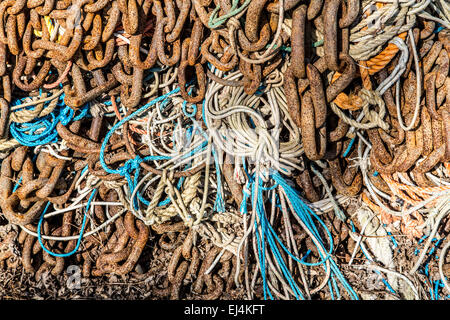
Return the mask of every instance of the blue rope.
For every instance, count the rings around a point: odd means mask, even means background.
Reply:
[[[265,253],[264,241],[267,237],[267,241],[271,250],[274,255],[277,262],[281,269],[283,274],[288,281],[297,299],[304,299],[299,289],[287,267],[283,259],[279,250],[274,241],[270,231],[271,226],[266,216],[265,211],[263,197],[263,192],[262,188],[259,188],[256,203],[253,203],[259,218],[261,226],[261,239],[262,245],[260,248],[262,252],[261,258],[264,259],[264,251]],[[254,197],[255,181],[252,187],[252,200]],[[255,227],[257,231],[258,229],[256,223],[255,219]],[[266,260],[262,260],[264,266]]]
[[[49,143],[57,141],[57,135],[56,126],[59,121],[56,118],[54,114],[50,114],[49,116],[44,119],[39,119],[39,122],[35,122],[19,124],[12,122],[10,126],[10,131],[12,136],[16,140],[22,145],[32,147]],[[35,134],[35,132],[40,129],[45,129],[39,134]]]
[[[100,153],[100,163],[102,167],[107,173],[114,174],[118,174],[126,178],[131,193],[133,193],[135,188],[136,187],[140,172],[140,163],[148,161],[167,160],[172,158],[168,156],[147,156],[143,158],[137,156],[133,159],[126,160],[125,164],[117,169],[112,169],[108,167],[104,159],[104,155],[107,143],[115,131],[126,122],[144,112],[149,108],[157,103],[162,101],[160,108],[162,111],[168,104],[170,96],[180,91],[180,88],[176,88],[170,92],[151,101],[115,124],[107,133],[102,143]],[[138,210],[138,200],[148,205],[149,201],[143,198],[139,192],[136,192],[136,196],[132,199],[132,203],[135,209]],[[203,144],[201,146],[191,151],[186,157],[190,156],[196,152],[200,151],[207,145]],[[168,198],[158,204],[158,206],[162,206],[171,202]],[[134,172],[134,178],[130,177],[132,172]],[[179,182],[180,189],[182,182]]]
[[[328,280],[327,284],[330,292],[331,300],[335,300],[333,292],[333,289],[331,285],[330,280]]]
[[[267,300],[267,295],[269,295],[271,300],[273,300],[273,297],[268,286],[266,278],[265,261],[265,250],[264,241],[261,241],[258,229],[257,230],[256,220],[255,223],[256,235],[258,247],[258,254],[260,267],[261,277],[262,275],[263,286],[264,300]]]
[[[338,288],[337,283],[334,277],[330,278],[332,279],[333,286],[335,290],[337,295],[337,299],[340,300],[341,298],[340,292],[339,290],[339,286]]]
[[[114,132],[121,126],[126,122],[138,115],[139,115],[158,102],[165,100],[167,98],[173,94],[177,93],[181,89],[177,88],[170,92],[151,101],[134,112],[128,116],[124,117],[111,128],[106,135],[101,147],[100,154],[100,162],[103,168],[107,173],[114,174],[123,174],[125,169],[123,168],[130,169],[136,166],[135,162],[141,162],[146,160],[144,159],[153,160],[164,160],[170,158],[166,156],[148,156],[143,159],[131,159],[126,162],[125,165],[115,170],[108,167],[104,159],[104,153],[108,142]]]
[[[221,174],[219,162],[217,154],[213,145],[212,152],[214,158],[216,173],[217,188],[216,197],[214,205],[214,210],[217,212],[225,212],[225,205],[224,200],[222,194],[222,189]]]
[[[51,113],[45,116],[34,119],[30,122],[24,123],[11,122],[10,129],[11,135],[22,145],[33,147],[58,141],[58,134],[56,130],[56,126],[60,122],[65,126],[73,120],[76,121],[81,119],[87,116],[89,108],[88,104],[84,105],[79,111],[80,113],[74,118],[75,111],[64,104],[64,94],[58,98],[57,106]],[[16,99],[10,104],[13,106],[21,104],[24,99]],[[32,110],[37,106],[29,106],[18,110]],[[49,101],[44,104],[47,105],[51,102]],[[41,133],[35,133],[40,129]]]
[[[354,138],[353,137],[349,144],[343,155],[343,157],[347,157],[347,156],[351,149],[356,139],[356,135]]]
[[[295,214],[302,220],[305,225],[313,234],[317,239],[322,247],[325,248],[324,244],[315,224],[312,219],[314,217],[324,229],[328,237],[330,244],[330,249],[325,256],[319,251],[322,261],[315,263],[307,263],[299,259],[293,255],[289,251],[282,243],[276,235],[274,231],[272,232],[283,250],[295,260],[300,263],[311,266],[318,265],[322,265],[325,269],[325,262],[329,260],[332,273],[333,273],[342,284],[351,297],[357,301],[358,297],[356,293],[341,273],[336,263],[331,256],[331,254],[333,247],[333,240],[330,232],[322,220],[312,211],[310,207],[305,204],[295,189],[290,186],[281,176],[278,172],[273,172],[271,175],[275,182],[277,182],[284,190],[293,207]]]
[[[193,109],[192,113],[188,113],[186,109],[187,103],[186,99],[182,104],[182,111],[185,116],[191,118],[195,116],[197,112],[197,108],[196,104],[191,104],[191,108]],[[188,95],[191,96],[193,89],[192,87],[188,92]]]
[[[164,160],[171,159],[171,157],[165,156],[147,156],[143,158],[137,156],[133,159],[127,160],[124,165],[115,170],[108,167],[104,159],[104,155],[107,143],[115,131],[126,122],[138,115],[139,115],[158,102],[164,101],[173,94],[177,93],[181,89],[177,88],[170,92],[151,101],[117,123],[108,131],[102,144],[100,152],[100,161],[101,165],[105,171],[111,174],[118,174],[126,178],[131,194],[136,186],[140,171],[140,163],[145,161]],[[137,199],[133,197],[132,202],[134,207],[137,211]],[[134,179],[131,178],[131,174],[134,170]],[[142,198],[137,191],[137,197]]]
[[[396,292],[382,275],[378,270],[374,269],[373,271],[381,277],[381,281],[384,283],[388,290],[392,292],[393,294],[397,294]],[[361,251],[362,251],[367,260],[368,260],[372,262],[374,261],[370,259],[363,248],[364,247],[360,244]],[[350,220],[350,223],[352,227],[352,231],[355,232],[356,232],[355,225],[354,227],[353,221]]]
[[[395,248],[398,247],[398,244],[393,235],[388,230],[387,233],[390,237],[393,243]]]
[[[328,235],[331,245],[330,250],[324,258],[320,252],[322,261],[318,263],[309,263],[305,262],[305,257],[298,259],[289,251],[276,234],[266,217],[264,206],[263,194],[264,188],[260,186],[258,194],[256,195],[256,203],[251,203],[255,209],[260,222],[260,226],[261,230],[256,232],[260,242],[258,245],[261,272],[265,271],[265,261],[263,260],[264,246],[264,242],[267,241],[279,267],[294,293],[297,299],[304,299],[298,287],[288,269],[279,249],[280,246],[291,258],[300,263],[311,266],[316,265],[322,265],[326,272],[326,267],[325,262],[329,259],[332,274],[342,283],[344,287],[353,299],[358,299],[357,295],[343,276],[333,259],[331,258],[332,244],[332,240],[331,235],[325,224],[320,219],[310,208],[306,209],[299,203],[303,203],[300,198],[295,192],[293,195],[291,188],[281,176],[276,171],[272,176],[276,183],[283,187],[296,212],[305,224],[317,238],[321,245],[323,246],[321,238],[315,225],[312,220],[312,215],[320,222]],[[255,185],[256,182],[252,182],[251,188],[252,200],[255,199],[254,195]],[[244,199],[241,208],[245,205],[248,198],[247,191],[244,191]],[[268,291],[265,287],[265,298],[267,298]],[[266,285],[263,278],[263,287],[267,286]],[[259,236],[259,231],[262,234]]]
[[[438,280],[434,282],[435,286],[434,295],[435,299],[438,300],[440,299],[440,295],[438,293],[440,280]]]
[[[41,232],[41,228],[44,216],[50,204],[50,202],[48,202],[39,220],[37,228],[37,234],[39,243],[43,250],[49,254],[56,257],[67,257],[72,255],[76,252],[77,252],[81,243],[86,222],[87,217],[87,213],[89,209],[91,203],[96,193],[97,189],[94,189],[91,194],[88,200],[86,208],[84,213],[80,234],[75,247],[71,252],[61,254],[55,253],[51,251],[46,248],[42,241]]]

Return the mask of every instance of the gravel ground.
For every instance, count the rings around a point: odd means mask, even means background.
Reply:
[[[44,273],[39,280],[33,275],[25,272],[21,263],[20,249],[13,240],[9,245],[5,244],[6,235],[16,231],[10,227],[0,225],[0,239],[3,243],[0,247],[0,255],[8,251],[12,253],[5,263],[0,263],[0,299],[34,299],[38,300],[51,299],[89,300],[108,299],[121,300],[168,299],[159,295],[155,289],[163,287],[167,284],[167,266],[173,253],[162,249],[158,245],[154,245],[155,241],[149,241],[134,271],[125,276],[110,275],[101,277],[82,278],[80,270],[73,261],[66,261],[65,272],[58,276]],[[331,219],[331,216],[323,215],[323,219],[330,228],[334,228],[335,260],[346,279],[361,298],[367,300],[393,300],[414,298],[411,288],[406,282],[395,277],[388,277],[390,283],[397,287],[396,293],[390,292],[383,281],[384,277],[366,268],[360,269],[354,266],[364,264],[366,259],[360,249],[355,256],[351,266],[347,265],[356,243],[347,234],[345,238],[344,226]],[[435,290],[435,281],[440,280],[437,257],[442,246],[442,242],[425,263],[428,267],[414,277],[408,277],[417,289],[422,299],[431,299],[430,289]],[[424,242],[418,245],[417,240],[413,241],[405,237],[397,237],[398,246],[393,252],[393,259],[395,263],[395,270],[407,276],[417,258],[416,247],[420,250],[423,246]],[[308,268],[309,277],[312,279],[310,287],[316,287],[325,274],[322,267]],[[180,298],[190,300],[201,299],[199,295],[192,292],[191,287],[191,282],[185,282],[180,291]],[[246,298],[244,290],[234,288],[223,293],[220,298],[230,300]],[[325,300],[330,299],[330,292],[326,287],[311,298]],[[262,285],[258,281],[255,288],[256,299],[261,299],[263,295]],[[444,273],[450,276],[450,255],[447,256]],[[340,284],[339,289],[342,299],[350,298]],[[208,249],[205,243],[200,243],[199,248],[203,256]],[[440,288],[440,299],[444,299],[445,289]]]

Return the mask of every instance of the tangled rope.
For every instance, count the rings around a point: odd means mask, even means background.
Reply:
[[[450,10],[445,0],[313,0],[305,2],[282,0],[123,0],[23,1],[4,0],[0,2],[0,159],[0,269],[16,268],[18,263],[38,281],[45,272],[60,276],[68,264],[81,265],[83,277],[107,277],[113,274],[150,278],[150,273],[159,273],[152,290],[153,297],[213,299],[234,296],[251,299],[365,299],[363,285],[351,277],[354,272],[377,272],[387,294],[404,299],[446,299],[449,291],[448,250],[450,183]],[[400,246],[408,250],[409,274],[397,272]],[[151,269],[158,259],[164,262],[164,270]],[[433,259],[432,250],[439,250],[439,259]],[[417,258],[410,259],[415,248]]]

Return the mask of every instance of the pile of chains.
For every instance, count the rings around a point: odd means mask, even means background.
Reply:
[[[442,0],[4,0],[0,0],[0,189],[0,269],[19,267],[39,279],[44,272],[60,276],[69,264],[81,265],[83,278],[118,275],[150,276],[152,260],[165,263],[152,292],[158,298],[184,299],[188,294],[201,299],[244,297],[250,299],[359,299],[361,295],[346,276],[343,266],[379,272],[390,293],[402,298],[430,298],[416,280],[430,262],[426,255],[435,238],[443,244],[437,264],[441,295],[450,294],[449,250],[450,214],[450,4]],[[408,239],[421,251],[407,275],[397,272],[393,256],[398,241]],[[354,266],[355,258],[366,262]]]

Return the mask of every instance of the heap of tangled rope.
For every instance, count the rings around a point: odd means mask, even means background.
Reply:
[[[381,273],[387,289],[401,298],[429,298],[417,280],[426,265],[428,251],[436,238],[444,244],[438,262],[440,293],[450,295],[448,258],[450,214],[450,5],[444,0],[61,0],[1,0],[0,5],[0,150],[1,154],[0,197],[0,268],[14,268],[21,264],[26,273],[60,275],[69,264],[81,265],[83,277],[135,274],[144,267],[143,254],[149,248],[170,255],[161,280],[153,289],[155,296],[181,300],[188,292],[201,299],[217,299],[234,290],[241,290],[247,299],[360,299],[360,294],[345,276],[344,267],[365,268]],[[425,241],[409,272],[397,273],[394,255],[398,240],[407,238],[417,245]],[[353,265],[359,255],[366,263]]]

